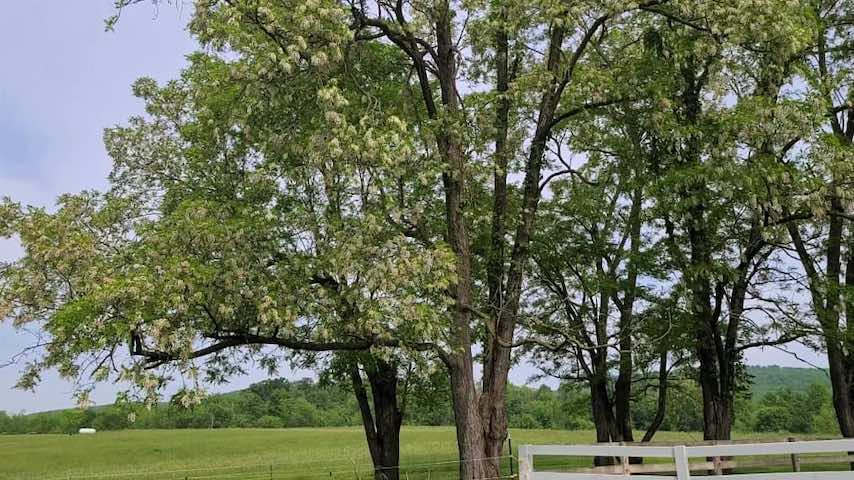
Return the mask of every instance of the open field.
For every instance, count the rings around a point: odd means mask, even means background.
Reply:
[[[358,428],[311,428],[307,429],[244,429],[129,431],[99,433],[93,436],[43,435],[0,436],[0,479],[7,480],[77,480],[264,479],[338,479],[371,478],[371,466],[362,431]],[[406,427],[402,435],[401,458],[403,477],[411,480],[452,478],[457,470],[454,431],[451,427]],[[512,430],[513,447],[523,443],[557,444],[590,443],[594,440],[593,431]],[[662,432],[656,439],[662,441],[694,442],[703,437],[698,434]],[[739,436],[743,438],[779,440],[781,434]],[[509,459],[505,459],[505,474],[509,475]]]

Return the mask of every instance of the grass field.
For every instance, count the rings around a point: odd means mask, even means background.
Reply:
[[[362,431],[358,428],[318,428],[314,429],[245,429],[142,431],[105,432],[90,436],[46,435],[0,436],[0,480],[175,480],[280,479],[284,480],[317,479],[349,480],[371,478],[371,465]],[[458,470],[454,430],[449,427],[408,427],[402,432],[401,451],[402,478],[413,480],[430,480],[451,479]],[[564,444],[593,443],[594,433],[547,430],[512,430],[511,435],[514,447],[520,444]],[[693,442],[703,438],[697,434],[661,432],[657,441]],[[782,436],[776,435],[742,437],[779,440]],[[510,474],[509,459],[504,459],[504,474]]]

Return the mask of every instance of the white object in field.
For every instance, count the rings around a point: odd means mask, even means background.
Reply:
[[[79,434],[94,434],[96,433],[96,429],[92,428],[80,428],[79,430]]]

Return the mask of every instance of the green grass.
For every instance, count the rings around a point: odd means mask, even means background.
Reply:
[[[138,431],[102,432],[95,435],[28,435],[0,436],[0,479],[5,480],[84,480],[170,480],[192,479],[219,480],[238,479],[329,480],[371,479],[371,466],[362,430],[358,428],[314,428],[309,429],[243,429]],[[451,480],[458,469],[454,430],[450,427],[407,427],[402,431],[401,450],[402,478],[413,480]],[[514,448],[520,444],[576,444],[594,442],[594,432],[575,432],[551,430],[512,430],[511,435]],[[662,432],[655,440],[689,442],[703,438],[697,434]],[[782,437],[778,434],[754,437],[778,440]],[[509,459],[504,464],[504,473],[509,474]],[[572,463],[585,462],[589,466],[589,460],[577,459]]]

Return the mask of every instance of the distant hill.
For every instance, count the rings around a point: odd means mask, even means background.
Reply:
[[[757,400],[767,393],[783,389],[788,389],[794,392],[803,392],[810,386],[817,383],[830,387],[830,381],[825,371],[813,368],[801,368],[770,366],[749,366],[747,370],[752,379],[752,397]]]
[[[132,421],[128,411],[116,406],[106,405],[86,410],[70,409],[24,415],[0,413],[0,433],[73,433],[83,426],[104,430],[250,427],[257,428],[357,426],[361,423],[358,407],[348,385],[323,384],[311,379],[296,380],[270,379],[233,392],[212,395],[193,408],[185,408],[173,400],[161,403],[152,409],[137,409]],[[824,372],[818,369],[753,366],[746,370],[752,378],[752,401],[740,403],[736,427],[740,431],[784,431],[802,433],[835,433],[837,429],[830,401],[829,382]],[[568,383],[557,388],[509,385],[507,392],[508,425],[513,428],[580,430],[592,428],[589,392],[582,383]],[[440,380],[433,391],[413,395],[407,403],[406,423],[410,425],[453,425],[453,416],[446,378]],[[679,389],[670,389],[668,412],[660,428],[671,431],[697,431],[702,429],[702,413],[699,390],[694,382],[686,380]],[[634,428],[644,429],[655,415],[657,398],[644,394],[633,407]],[[810,388],[816,384],[825,385],[820,389]]]
[[[772,366],[748,366],[747,371],[751,378],[751,396],[755,401],[770,392],[786,389],[796,392],[805,392],[809,386],[818,383],[824,385],[830,390],[830,381],[825,371],[821,369]],[[226,398],[238,396],[249,390],[253,387],[215,394],[214,397]],[[63,412],[66,408],[46,411],[35,412],[31,414],[46,414]],[[300,384],[313,382],[309,378],[290,383]],[[91,408],[96,411],[111,405],[98,405]],[[260,382],[254,386],[278,382],[282,380]],[[518,386],[522,390],[532,387]],[[349,394],[345,394],[345,398],[349,398]]]

